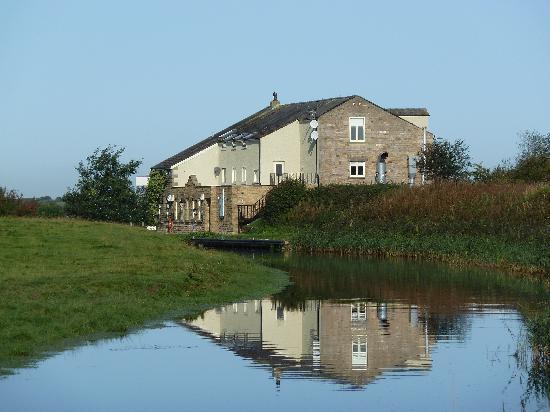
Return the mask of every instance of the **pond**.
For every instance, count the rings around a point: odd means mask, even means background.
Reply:
[[[532,358],[519,305],[525,306],[537,299],[537,288],[506,276],[475,270],[456,270],[443,265],[399,260],[356,259],[294,256],[260,258],[289,272],[293,284],[274,296],[240,302],[208,310],[196,316],[168,321],[161,327],[145,329],[121,339],[102,340],[60,353],[38,363],[37,367],[18,370],[16,374],[0,379],[1,410],[25,411],[68,410],[295,410],[303,408],[318,410],[353,409],[394,411],[491,410],[550,410],[548,397],[533,387]]]

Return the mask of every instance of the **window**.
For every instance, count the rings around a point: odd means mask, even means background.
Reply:
[[[352,161],[354,162],[350,162],[350,177],[365,177],[365,162],[364,162]]]
[[[367,336],[357,336],[353,337],[352,344],[352,370],[357,370],[366,369],[368,365],[367,339]]]
[[[222,168],[221,171],[221,183],[224,184],[226,183],[226,168]]]
[[[236,183],[237,179],[237,175],[236,168],[232,168],[232,182],[233,184]]]
[[[256,184],[258,183],[258,171],[257,169],[253,171],[253,183]]]
[[[283,176],[284,172],[284,162],[280,161],[281,162],[274,162],[274,171],[276,176]]]
[[[353,321],[357,321],[366,320],[367,318],[367,307],[366,303],[355,303],[351,305],[351,320]]]
[[[246,167],[242,167],[241,176],[241,181],[242,183],[246,183],[247,177],[247,171]]]
[[[365,124],[365,117],[349,117],[350,142],[365,142],[365,134],[364,130]]]

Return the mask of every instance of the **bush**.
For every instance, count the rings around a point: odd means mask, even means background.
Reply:
[[[37,214],[38,203],[34,200],[24,200],[21,195],[14,190],[9,190],[0,187],[0,216],[5,216],[9,215],[16,216],[33,216]]]
[[[550,181],[550,155],[534,155],[523,159],[519,160],[515,168],[512,173],[513,179],[520,180],[527,182],[546,182]]]
[[[298,205],[307,195],[307,189],[304,183],[296,180],[286,180],[267,193],[265,207],[263,213],[263,217],[270,223],[283,223],[285,220],[285,216],[290,210]]]
[[[58,202],[50,201],[52,202],[39,202],[37,210],[37,214],[42,217],[52,218],[57,217],[62,217],[65,215],[65,211],[63,205]]]

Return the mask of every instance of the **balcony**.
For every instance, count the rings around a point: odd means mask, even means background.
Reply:
[[[276,186],[282,182],[288,180],[294,180],[302,182],[308,185],[314,185],[318,184],[319,176],[315,173],[283,173],[282,175],[278,175],[275,173],[270,173],[270,185]]]

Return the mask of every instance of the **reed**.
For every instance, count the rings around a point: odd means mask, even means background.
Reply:
[[[273,235],[290,241],[294,248],[311,251],[319,251],[343,254],[397,255],[413,257],[437,258],[453,262],[466,262],[525,271],[529,273],[549,273],[550,264],[550,186],[546,184],[506,183],[482,183],[452,182],[413,187],[390,185],[357,186],[337,185],[309,189],[300,202],[280,216],[276,223],[264,222],[253,227],[250,236]]]

